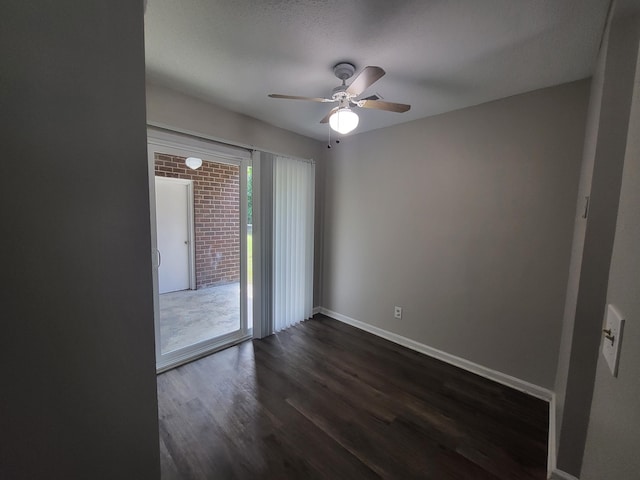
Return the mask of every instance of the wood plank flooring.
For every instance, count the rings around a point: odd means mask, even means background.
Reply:
[[[407,349],[318,314],[311,320],[266,339],[242,344],[157,376],[163,479],[388,479],[483,480],[546,479],[548,405],[544,402]]]

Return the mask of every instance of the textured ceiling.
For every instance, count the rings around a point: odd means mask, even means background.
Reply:
[[[332,73],[333,64],[349,60],[358,70],[368,65],[381,66],[388,73],[367,90],[366,94],[377,93],[388,101],[412,104],[411,111],[401,114],[383,111],[359,109],[360,123],[354,134],[400,123],[590,76],[594,65],[610,0],[263,0],[148,0],[145,22],[146,66],[149,81],[175,89],[226,108],[313,138],[326,139],[329,127],[318,123],[333,105],[291,100],[268,99],[268,92],[326,98],[340,82]]]

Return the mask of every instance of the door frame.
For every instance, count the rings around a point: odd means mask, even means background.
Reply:
[[[152,269],[156,358],[156,372],[160,373],[227,347],[252,338],[252,331],[248,329],[247,307],[247,167],[253,164],[251,151],[241,148],[235,148],[185,134],[176,133],[163,129],[148,126],[147,133],[150,212]],[[240,330],[214,338],[201,341],[183,348],[163,354],[161,350],[160,327],[160,313],[158,287],[158,265],[155,196],[155,153],[159,153],[187,157],[196,155],[204,161],[237,165],[240,171]]]
[[[158,180],[162,182],[168,182],[186,185],[187,189],[187,231],[188,253],[188,266],[189,290],[196,290],[196,284],[195,255],[194,214],[194,199],[193,180],[168,177],[155,177],[155,169],[154,172],[154,182]],[[157,229],[157,212],[154,205],[153,223]],[[158,266],[159,268],[161,259],[158,257]],[[154,184],[154,200],[155,198],[155,182]],[[157,234],[157,230],[153,231]],[[158,250],[156,246],[156,254]],[[156,242],[157,245],[157,237]]]

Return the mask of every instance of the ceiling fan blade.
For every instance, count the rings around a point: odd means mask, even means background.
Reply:
[[[332,109],[331,110],[320,122],[321,124],[328,123],[329,121],[329,119],[333,113],[337,111],[339,107],[336,107]]]
[[[397,103],[388,102],[377,100],[363,100],[357,103],[359,107],[366,108],[376,109],[401,113],[408,111],[411,107],[410,105]]]
[[[318,102],[325,103],[331,102],[335,102],[335,100],[323,98],[316,97],[294,96],[290,95],[272,94],[267,95],[272,98],[283,99],[287,99],[302,100]]]
[[[385,75],[386,72],[381,68],[377,66],[366,66],[360,73],[351,83],[346,90],[347,93],[354,95],[360,95],[363,91]]]

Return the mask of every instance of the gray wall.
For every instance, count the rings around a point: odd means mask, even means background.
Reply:
[[[589,81],[580,81],[396,126],[347,138],[331,152],[326,165],[324,257],[322,305],[333,311],[407,337],[446,352],[546,388],[553,388],[560,336],[589,87]],[[393,320],[393,305],[403,306],[403,320]]]
[[[321,142],[284,130],[248,116],[237,113],[158,85],[147,84],[147,119],[149,123],[229,143],[285,155],[316,160],[316,215],[315,228],[317,237],[322,238],[322,208],[323,198],[322,183],[324,176],[324,157],[326,148]],[[314,290],[314,305],[319,305],[321,278],[321,242],[315,241]]]
[[[599,127],[604,79],[604,69],[608,38],[605,38],[599,53],[591,83],[591,91],[587,116],[587,123],[575,214],[574,219],[574,229],[568,283],[565,304],[557,371],[555,383],[556,435],[556,450],[559,443],[559,438],[563,417],[566,387],[568,376],[578,292],[582,263],[587,220],[584,216],[587,205],[587,198],[590,194],[592,177],[596,151],[597,135]]]
[[[144,86],[143,13],[142,1],[116,0],[33,2],[10,0],[3,2],[0,18],[0,96],[2,168],[0,183],[3,234],[0,261],[3,273],[0,375],[2,379],[0,417],[0,477],[8,479],[36,478],[159,479],[159,464],[145,121]]]
[[[323,153],[321,142],[282,129],[245,115],[237,113],[159,85],[147,83],[147,122],[162,125],[239,145],[251,146],[257,149],[293,156],[317,159]]]
[[[558,468],[576,476],[580,472],[586,436],[601,333],[601,327],[606,301],[608,277],[616,224],[616,219],[627,135],[630,107],[633,90],[639,31],[637,21],[618,10],[614,10],[600,57],[592,100],[601,103],[590,108],[590,125],[596,125],[587,131],[582,183],[590,190],[591,199],[589,216],[585,227],[581,218],[576,221],[576,231],[584,231],[582,246],[578,234],[574,238],[573,267],[579,258],[579,272],[569,285],[565,313],[563,338],[556,386],[558,401]]]
[[[617,379],[612,376],[603,357],[599,355],[583,465],[581,476],[582,480],[621,479],[637,478],[640,471],[640,457],[637,452],[640,441],[640,409],[638,400],[640,396],[640,278],[640,208],[640,78],[640,57],[637,62],[634,95],[629,128],[615,238],[608,285],[607,302],[617,306],[626,319],[618,375]]]

